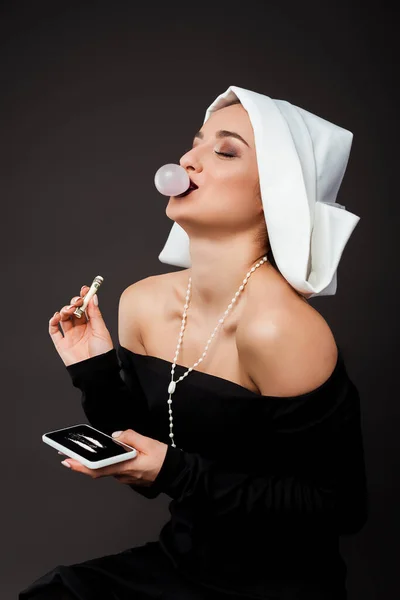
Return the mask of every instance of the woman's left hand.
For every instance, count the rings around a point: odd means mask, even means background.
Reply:
[[[168,445],[157,440],[142,435],[131,429],[122,432],[117,436],[113,435],[117,440],[125,443],[135,448],[138,452],[137,456],[131,459],[96,469],[90,469],[86,467],[77,460],[69,458],[62,462],[61,465],[67,463],[73,471],[79,472],[88,475],[94,479],[107,476],[112,476],[122,483],[144,486],[150,486],[156,478],[164,461]]]

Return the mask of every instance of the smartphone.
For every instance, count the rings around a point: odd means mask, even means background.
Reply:
[[[136,449],[98,430],[87,424],[79,424],[72,426],[44,433],[41,440],[69,457],[77,460],[90,469],[96,469],[127,460],[136,457],[137,453]]]

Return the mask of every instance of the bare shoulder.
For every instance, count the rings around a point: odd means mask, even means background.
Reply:
[[[128,348],[137,353],[146,354],[142,338],[142,328],[153,311],[157,310],[159,305],[160,300],[163,296],[163,291],[167,292],[167,287],[180,272],[169,273],[149,276],[133,283],[123,290],[120,297],[118,312],[118,336],[120,344],[124,347]]]
[[[143,299],[147,302],[149,299],[154,298],[154,293],[157,291],[162,291],[163,289],[177,278],[180,272],[172,272],[163,274],[153,275],[137,281],[131,284],[126,288],[123,291],[120,298],[120,303],[124,308],[129,305],[130,305],[132,300],[139,300]]]
[[[312,391],[324,383],[332,373],[337,363],[338,351],[334,336],[328,324],[319,312],[297,295],[281,290],[275,294],[271,293],[270,297],[266,296],[252,302],[252,310],[247,311],[237,335],[237,346],[242,363],[250,377],[263,395],[284,396],[296,396]]]

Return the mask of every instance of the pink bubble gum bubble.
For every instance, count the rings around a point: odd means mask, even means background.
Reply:
[[[166,164],[158,169],[155,175],[154,182],[157,189],[161,194],[168,196],[176,196],[186,191],[189,187],[190,183],[190,179],[185,169],[179,165],[175,164]]]

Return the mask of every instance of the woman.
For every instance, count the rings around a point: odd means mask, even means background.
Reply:
[[[190,268],[145,279],[128,287],[121,296],[119,308],[119,344],[116,350],[94,297],[89,303],[86,318],[78,319],[72,314],[88,290],[87,286],[49,320],[49,333],[76,387],[82,391],[82,406],[91,425],[109,434],[121,430],[118,438],[139,450],[137,458],[92,472],[75,460],[64,461],[73,470],[95,478],[110,475],[150,499],[164,492],[171,498],[171,518],[160,531],[159,540],[118,553],[67,566],[60,564],[19,594],[19,599],[36,598],[119,598],[225,598],[346,599],[346,566],[339,553],[339,536],[358,532],[367,520],[367,494],[358,392],[347,373],[343,356],[326,321],[304,298],[329,290],[345,243],[356,223],[347,221],[338,247],[330,237],[331,260],[320,261],[325,249],[320,228],[327,227],[327,217],[318,222],[319,208],[315,210],[312,245],[315,255],[304,255],[304,231],[299,239],[298,256],[287,262],[284,247],[293,243],[293,236],[279,236],[277,222],[297,224],[301,230],[306,210],[280,219],[277,209],[269,214],[274,173],[265,168],[265,155],[261,153],[260,123],[244,89],[231,86],[208,111],[202,129],[180,162],[197,188],[188,195],[170,198],[166,215],[183,229],[189,240]],[[188,258],[181,233],[169,239],[159,260],[184,267]],[[308,260],[308,277],[304,277],[304,258]],[[271,246],[282,271],[272,261]],[[280,194],[281,210],[288,206]],[[291,179],[289,170],[282,189]]]

